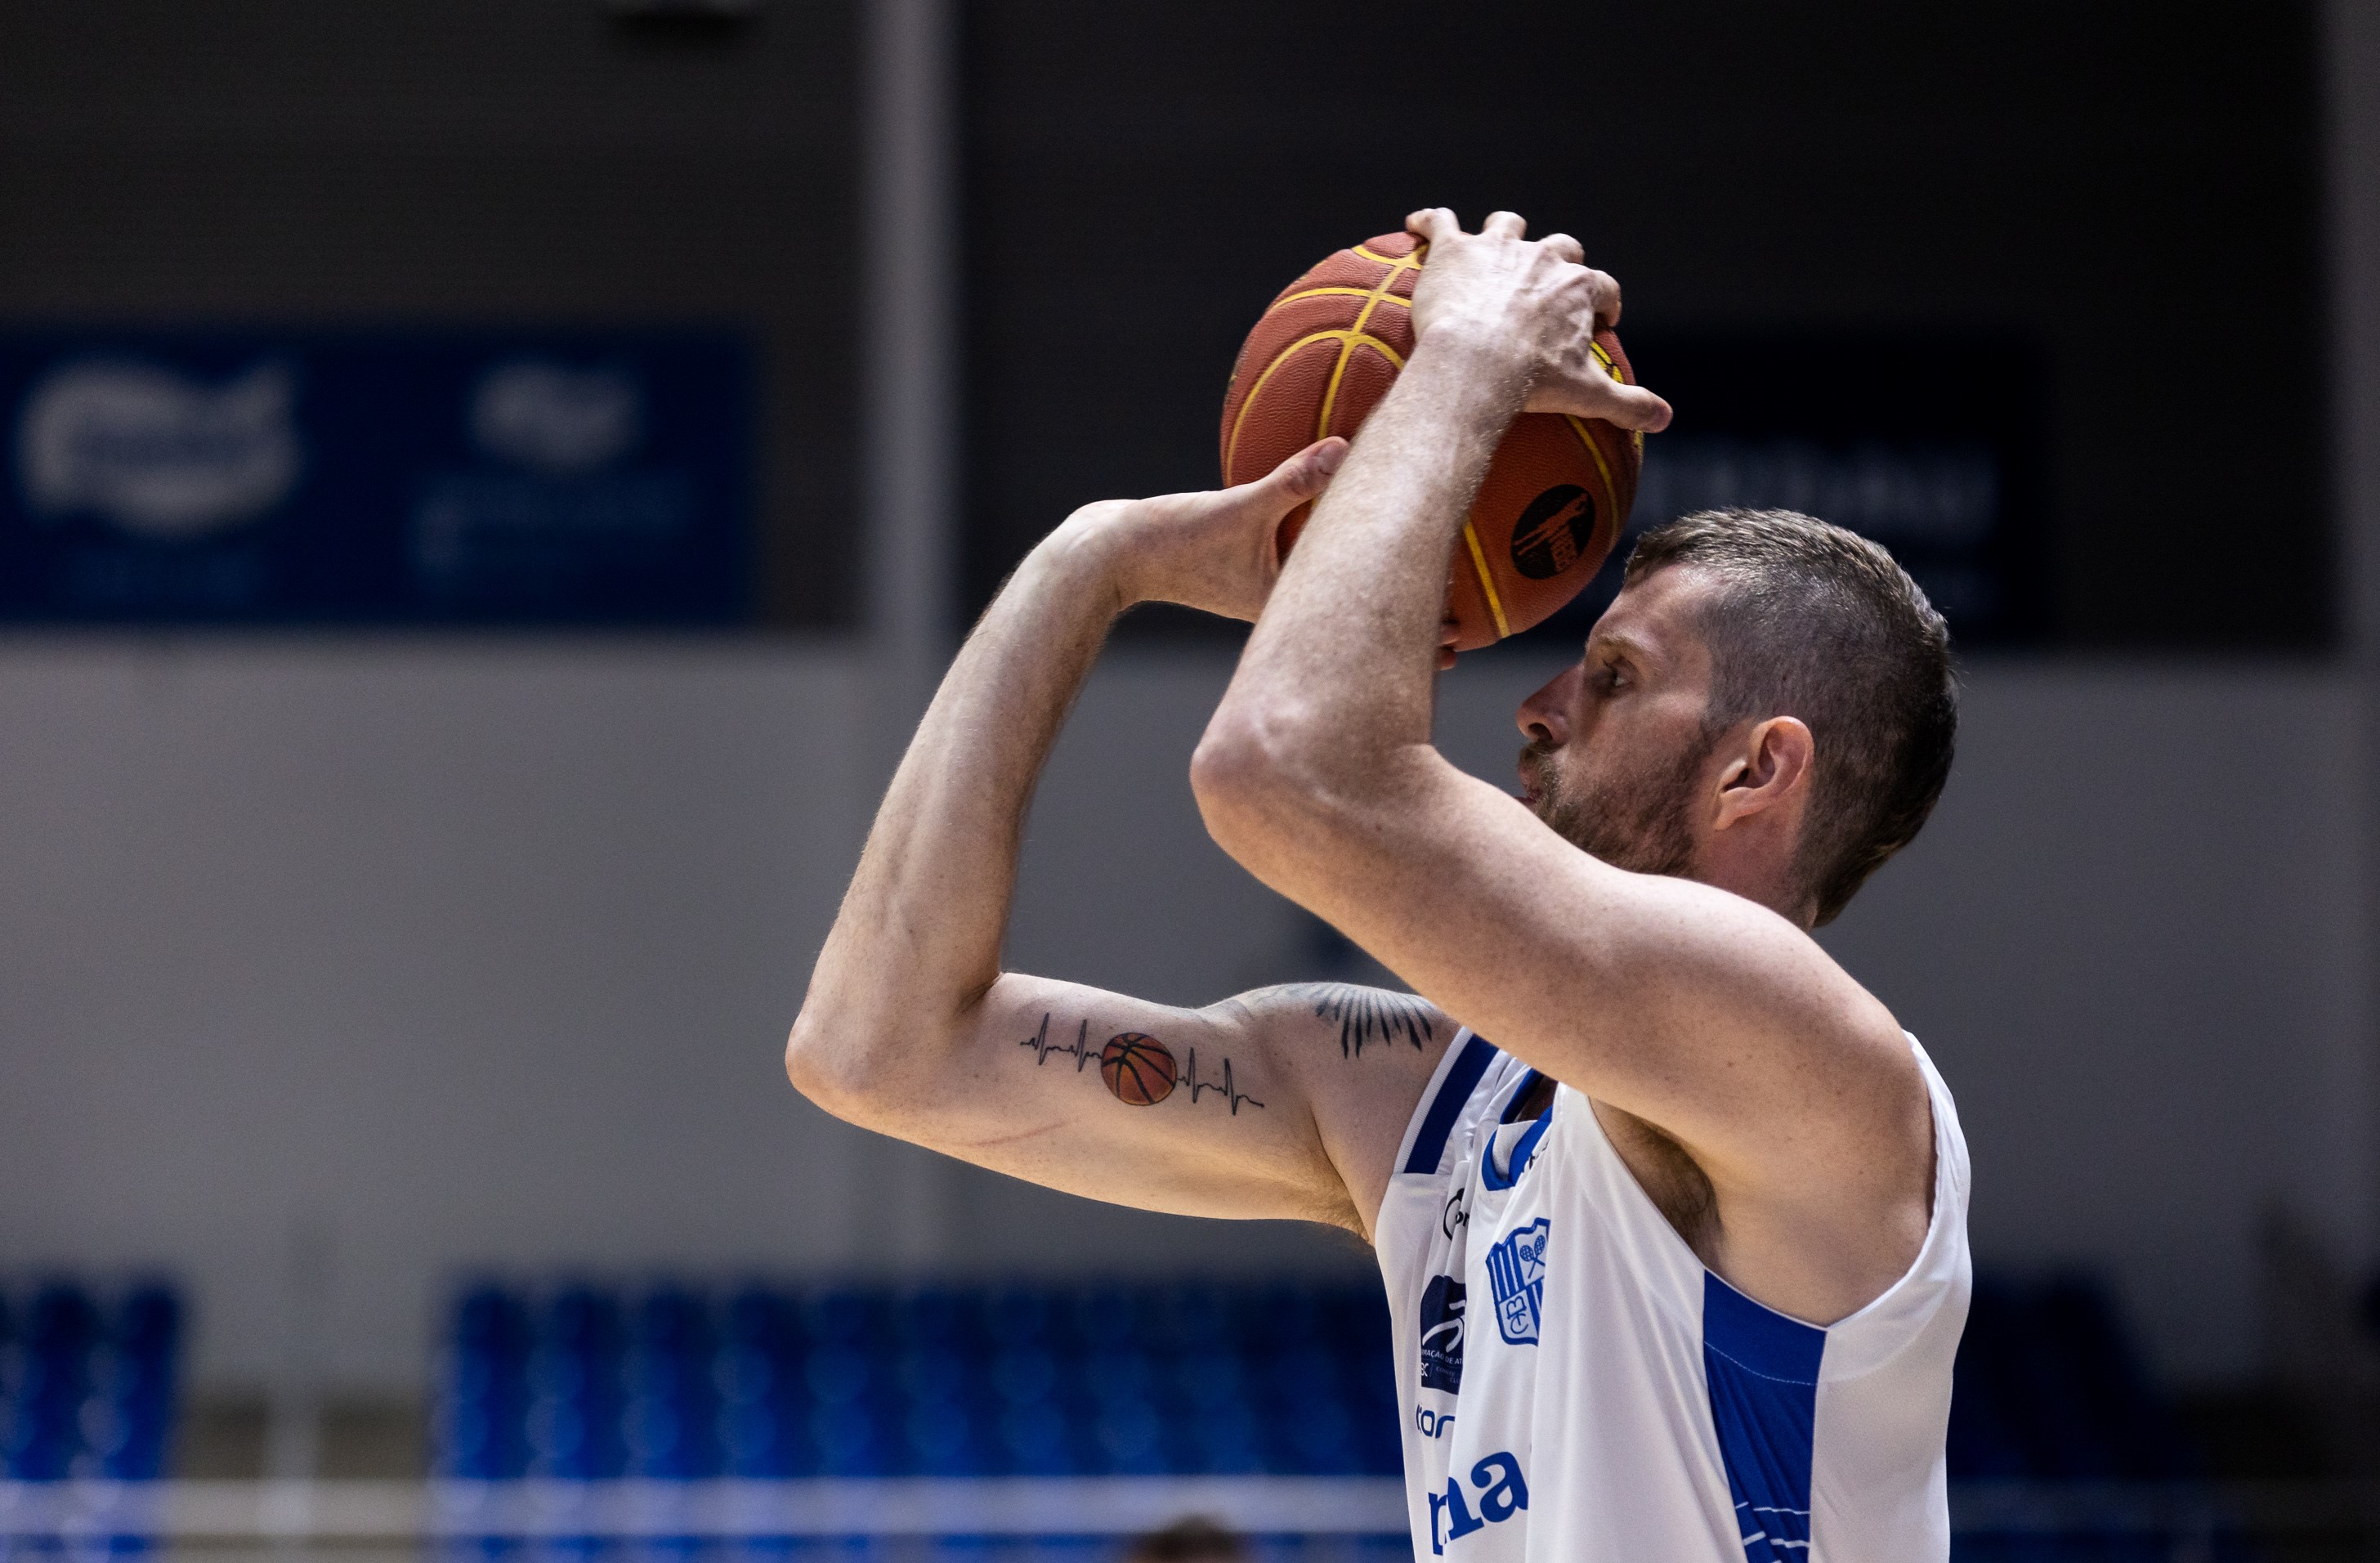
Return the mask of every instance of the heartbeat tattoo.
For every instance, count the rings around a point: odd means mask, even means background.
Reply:
[[[1342,1057],[1360,1058],[1366,1042],[1376,1041],[1386,1046],[1401,1035],[1419,1051],[1427,1039],[1434,1039],[1434,1009],[1425,1001],[1409,995],[1342,983],[1296,984],[1291,991],[1312,1003],[1314,1015],[1338,1022]]]
[[[1177,1083],[1188,1085],[1194,1105],[1198,1100],[1203,1092],[1220,1091],[1228,1102],[1232,1115],[1236,1116],[1243,1103],[1260,1109],[1266,1105],[1235,1089],[1232,1062],[1228,1056],[1223,1061],[1221,1084],[1203,1083],[1196,1079],[1196,1056],[1195,1046],[1187,1050],[1188,1066],[1185,1072],[1178,1077]]]
[[[1052,1041],[1050,1035],[1050,1013],[1046,1012],[1035,1035],[1021,1040],[1019,1045],[1035,1050],[1037,1068],[1053,1054],[1073,1058],[1077,1074],[1096,1059],[1102,1081],[1118,1100],[1134,1106],[1154,1105],[1171,1096],[1178,1086],[1189,1087],[1188,1101],[1195,1106],[1208,1092],[1220,1093],[1233,1117],[1243,1105],[1262,1109],[1266,1105],[1237,1088],[1232,1059],[1224,1057],[1220,1083],[1200,1080],[1195,1046],[1186,1051],[1186,1067],[1179,1066],[1171,1048],[1155,1037],[1131,1031],[1114,1035],[1096,1051],[1089,1046],[1087,1019],[1082,1020],[1073,1042]]]
[[[1081,1022],[1076,1038],[1073,1044],[1050,1043],[1049,1036],[1050,1015],[1045,1011],[1036,1036],[1023,1040],[1019,1045],[1034,1048],[1037,1054],[1037,1067],[1045,1062],[1050,1052],[1074,1056],[1077,1073],[1099,1054],[1087,1047],[1087,1019]]]

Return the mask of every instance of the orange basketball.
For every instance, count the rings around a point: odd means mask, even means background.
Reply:
[[[1145,1033],[1124,1032],[1111,1038],[1102,1048],[1099,1065],[1102,1080],[1117,1099],[1133,1105],[1155,1105],[1170,1095],[1177,1082],[1173,1055],[1160,1041]]]
[[[1415,345],[1409,300],[1427,248],[1413,235],[1397,232],[1333,254],[1278,295],[1246,339],[1236,363],[1220,420],[1223,477],[1227,486],[1260,477],[1307,444],[1331,434],[1352,436],[1386,395]],[[1460,627],[1457,650],[1474,650],[1538,624],[1570,601],[1592,579],[1621,534],[1636,492],[1643,437],[1598,420],[1526,412],[1516,420],[1492,459],[1451,561],[1449,608]],[[1617,335],[1606,329],[1596,336],[1597,355],[1618,380],[1634,384]],[[1279,545],[1284,557],[1311,510],[1303,506],[1282,522]]]

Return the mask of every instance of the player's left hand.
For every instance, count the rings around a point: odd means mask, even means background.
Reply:
[[[1322,495],[1348,452],[1348,441],[1335,436],[1317,442],[1285,460],[1265,477],[1224,490],[1171,495],[1133,501],[1111,501],[1087,507],[1069,519],[1064,531],[1071,530],[1105,560],[1124,605],[1146,601],[1172,602],[1251,623],[1259,616],[1280,574],[1279,529],[1290,513]]]
[[[1578,240],[1560,233],[1528,241],[1524,218],[1508,212],[1492,213],[1477,234],[1466,233],[1453,212],[1440,208],[1415,212],[1405,226],[1431,248],[1415,284],[1412,310],[1417,342],[1439,331],[1464,336],[1490,350],[1511,351],[1525,359],[1530,387],[1524,409],[1597,418],[1622,428],[1656,433],[1669,424],[1671,409],[1658,395],[1614,379],[1593,353],[1593,336],[1598,326],[1616,326],[1621,313],[1621,287],[1609,275],[1585,265]]]

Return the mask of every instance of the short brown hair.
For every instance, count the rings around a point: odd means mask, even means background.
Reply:
[[[1629,556],[1624,578],[1631,584],[1665,567],[1688,566],[1709,574],[1720,586],[1701,625],[1713,658],[1713,689],[1704,727],[1711,737],[1744,720],[1791,714],[1810,727],[1817,751],[1810,809],[1795,864],[1823,924],[1833,920],[1873,872],[1919,833],[1946,784],[1953,756],[1959,697],[1946,624],[1918,586],[1883,547],[1843,529],[1793,511],[1729,508],[1694,513],[1645,532]]]

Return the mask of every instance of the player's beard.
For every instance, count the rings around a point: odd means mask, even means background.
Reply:
[[[1603,861],[1634,873],[1688,877],[1696,850],[1692,821],[1705,753],[1699,743],[1635,766],[1592,776],[1574,787],[1566,787],[1552,760],[1552,747],[1533,740],[1522,752],[1520,766],[1534,797],[1533,811],[1557,833]]]

